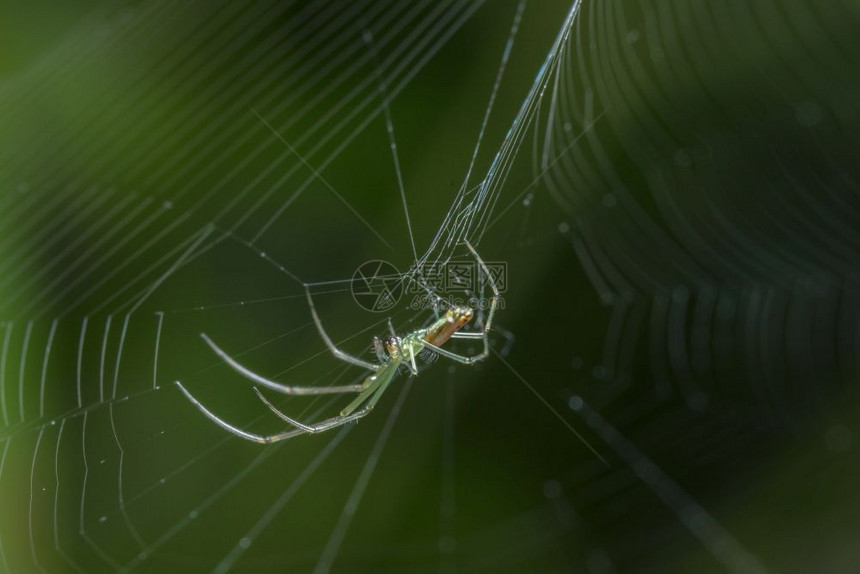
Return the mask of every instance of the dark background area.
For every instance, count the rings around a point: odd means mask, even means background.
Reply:
[[[171,384],[181,379],[210,409],[238,426],[268,433],[285,428],[198,337],[202,331],[255,372],[293,384],[344,384],[365,374],[332,358],[312,324],[300,281],[311,283],[328,334],[348,351],[370,359],[371,336],[386,334],[385,317],[357,307],[345,282],[365,260],[385,259],[404,272],[414,262],[379,95],[379,76],[385,80],[417,250],[427,249],[464,178],[518,4],[514,2],[173,3],[166,1],[4,7],[0,75],[0,319],[3,323],[0,566],[10,572],[211,571],[238,547],[237,572],[311,572],[318,563],[409,377],[401,375],[372,414],[341,436],[335,431],[264,447],[233,437],[204,418]],[[858,566],[858,324],[857,62],[857,3],[788,1],[731,7],[717,2],[585,2],[498,203],[478,249],[484,259],[508,264],[508,286],[491,345],[501,350],[508,331],[516,337],[509,354],[469,368],[441,359],[413,380],[331,567],[341,572],[853,572]],[[571,6],[531,1],[525,8],[470,185],[483,179]],[[278,397],[277,406],[301,418],[333,415],[346,403]],[[411,311],[406,299],[390,314],[399,333],[416,329],[430,314]],[[326,184],[292,153],[252,110],[325,176]],[[378,44],[375,56],[361,36],[368,28]],[[605,458],[604,464],[566,424]]]

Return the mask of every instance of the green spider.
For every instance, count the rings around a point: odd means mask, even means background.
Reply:
[[[307,424],[287,416],[276,407],[254,386],[254,391],[263,403],[279,417],[295,428],[271,435],[259,435],[237,428],[214,414],[192,395],[179,381],[175,383],[190,402],[218,426],[244,439],[263,444],[269,444],[307,433],[320,433],[362,418],[370,413],[403,366],[414,375],[419,374],[415,359],[424,350],[467,365],[483,360],[490,354],[488,337],[500,297],[498,288],[489,270],[472,245],[465,242],[487,280],[492,292],[487,319],[483,329],[477,332],[461,332],[473,317],[473,310],[467,306],[452,307],[428,326],[412,331],[401,337],[397,335],[389,319],[389,335],[384,342],[374,336],[374,345],[379,363],[371,363],[348,354],[337,348],[324,329],[317,313],[309,288],[305,286],[306,295],[313,319],[321,337],[336,358],[374,372],[360,384],[324,387],[290,386],[262,377],[240,364],[211,340],[204,332],[200,336],[218,356],[239,374],[263,387],[288,395],[310,395],[358,393],[357,397],[336,416],[320,422]],[[478,339],[483,341],[483,352],[473,356],[458,355],[441,347],[452,338]]]

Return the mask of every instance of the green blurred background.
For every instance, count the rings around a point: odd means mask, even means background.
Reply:
[[[0,567],[12,572],[176,571],[311,572],[331,556],[338,572],[854,572],[858,566],[857,421],[858,332],[857,55],[858,4],[793,1],[730,7],[717,2],[585,2],[478,248],[484,259],[508,263],[508,287],[492,345],[501,350],[508,331],[516,338],[508,356],[466,368],[441,359],[413,380],[386,443],[377,442],[408,378],[403,374],[374,413],[342,435],[333,432],[263,447],[230,436],[203,417],[171,384],[180,379],[212,410],[240,427],[271,433],[284,427],[197,336],[203,331],[251,370],[293,384],[343,384],[364,374],[330,357],[313,325],[300,281],[312,283],[323,324],[344,349],[370,359],[370,337],[386,333],[385,318],[356,306],[347,283],[362,262],[383,258],[404,272],[414,262],[378,90],[384,78],[417,250],[427,249],[463,182],[519,3],[515,2],[162,2],[43,3],[3,7],[0,59],[0,267],[3,420],[0,473]],[[470,182],[484,178],[571,7],[567,2],[527,3]],[[290,415],[331,416],[344,404],[296,398],[275,401]],[[345,531],[338,527],[368,459],[376,464]],[[399,333],[416,329],[429,314],[414,314],[405,300],[390,314]],[[324,175],[327,186],[259,119],[254,110]],[[533,394],[528,384],[606,459],[606,465]],[[361,37],[372,30],[375,52]]]

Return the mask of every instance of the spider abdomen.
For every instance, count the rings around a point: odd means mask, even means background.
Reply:
[[[454,307],[446,312],[444,316],[439,319],[432,325],[427,330],[424,340],[433,345],[439,347],[445,344],[452,336],[463,328],[471,319],[473,315],[473,310],[469,307]]]

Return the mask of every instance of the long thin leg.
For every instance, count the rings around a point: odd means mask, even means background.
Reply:
[[[321,337],[329,348],[335,357],[358,366],[374,371],[379,371],[383,366],[377,365],[352,356],[342,351],[336,347],[324,329],[317,313],[315,307],[310,291],[309,287],[305,285],[307,299],[312,315],[314,321]]]
[[[298,429],[300,433],[319,433],[363,417],[370,413],[370,409],[366,408],[346,416],[337,416],[317,423],[307,424],[301,422],[288,416],[275,407],[255,386],[254,390],[261,401],[281,419]]]
[[[340,416],[348,416],[356,409],[360,407],[376,390],[388,384],[396,375],[402,362],[403,358],[398,358],[385,365],[384,369],[375,375],[368,378],[372,380],[366,391],[356,398],[340,412]]]
[[[410,370],[414,376],[418,374],[414,349],[411,345],[409,348],[409,354],[410,360],[409,364],[410,366]]]
[[[239,363],[223,350],[214,343],[205,333],[201,333],[201,337],[214,352],[226,363],[239,374],[246,378],[274,391],[290,395],[308,395],[333,394],[355,392],[360,392],[364,390],[364,386],[360,384],[324,387],[292,386],[288,386],[265,378],[255,373]]]
[[[488,338],[484,335],[484,350],[479,354],[471,357],[458,354],[439,347],[423,340],[422,345],[426,348],[440,355],[464,364],[470,365],[483,360],[489,355],[489,347]]]
[[[372,395],[365,409],[368,410],[372,410],[376,405],[390,384],[393,380],[397,372],[397,369],[394,369],[393,373],[390,378],[388,378],[382,381],[379,388],[376,393]]]
[[[190,402],[194,405],[208,418],[219,427],[241,438],[254,442],[262,444],[270,444],[294,437],[305,433],[305,431],[299,429],[295,429],[272,435],[260,435],[248,432],[238,428],[228,423],[210,411],[197,400],[178,380],[174,382]]]
[[[367,378],[370,382],[366,391],[349,406],[340,412],[342,414],[317,423],[307,424],[287,416],[274,406],[258,389],[254,389],[260,399],[267,406],[281,419],[297,428],[299,433],[309,433],[313,434],[323,432],[361,418],[368,415],[373,409],[395,376],[399,365],[394,365],[389,370]],[[355,408],[367,399],[367,404],[359,410],[352,412]]]
[[[500,293],[493,277],[485,263],[478,254],[474,247],[466,240],[464,243],[470,251],[482,270],[493,293],[490,304],[490,310],[483,330],[479,332],[458,332],[453,334],[452,338],[473,339],[479,339],[487,336],[491,329],[493,320],[498,304],[500,297]]]

